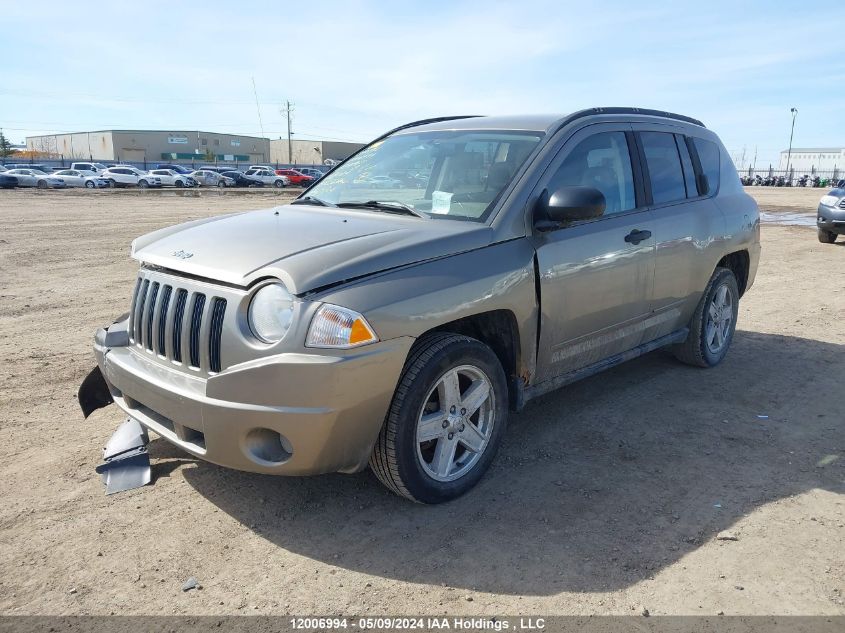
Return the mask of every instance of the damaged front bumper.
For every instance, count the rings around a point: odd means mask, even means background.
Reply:
[[[94,350],[99,371],[92,372],[80,388],[79,401],[85,415],[112,401],[129,417],[192,455],[220,465],[250,472],[285,475],[306,475],[333,472],[356,472],[366,467],[413,339],[402,338],[385,341],[337,356],[314,353],[284,353],[239,364],[207,377],[194,376],[154,361],[147,350],[130,344],[126,318],[96,332]]]

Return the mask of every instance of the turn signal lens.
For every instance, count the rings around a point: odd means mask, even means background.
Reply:
[[[341,307],[329,304],[325,304],[320,307],[312,320],[306,340],[306,347],[329,348],[351,348],[373,343],[379,340],[375,333],[363,316],[357,312]]]

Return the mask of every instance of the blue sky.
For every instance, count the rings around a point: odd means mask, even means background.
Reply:
[[[845,2],[656,2],[412,2],[324,1],[312,3],[262,2],[99,2],[89,5],[64,1],[2,2],[3,35],[0,39],[0,126],[13,141],[38,133],[116,128],[145,129],[196,129],[259,135],[261,131],[251,79],[255,78],[264,134],[274,139],[287,133],[280,107],[287,98],[294,102],[294,137],[365,141],[398,124],[427,116],[474,113],[566,112],[597,105],[630,105],[668,110],[695,116],[720,135],[736,160],[752,161],[756,146],[758,167],[776,159],[789,142],[790,107],[798,107],[795,146],[845,146]]]

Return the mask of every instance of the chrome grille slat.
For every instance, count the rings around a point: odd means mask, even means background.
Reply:
[[[200,331],[206,298],[204,294],[200,293],[196,293],[194,297],[193,306],[191,313],[189,340],[189,359],[191,367],[201,368],[200,353]]]
[[[169,362],[191,372],[216,373],[222,371],[222,335],[228,301],[211,288],[194,289],[190,280],[183,280],[143,269],[136,282],[133,292],[128,324],[131,343],[137,348],[153,354],[162,362]]]
[[[143,336],[144,347],[148,350],[152,351],[153,347],[153,322],[158,294],[160,286],[159,282],[154,282],[151,287],[146,307],[146,314],[145,318],[146,322],[144,337]]]
[[[164,285],[162,293],[161,304],[158,313],[157,340],[157,350],[159,355],[166,356],[166,335],[167,317],[170,299],[172,291],[172,285]]]
[[[128,326],[128,330],[130,337],[134,343],[134,328],[135,310],[139,292],[143,282],[142,278],[139,277],[136,281],[133,292],[132,299],[130,306],[130,316]]]
[[[144,316],[144,308],[150,282],[145,278],[139,293],[135,311],[135,317],[134,342],[139,345],[143,344],[142,340]]]
[[[173,321],[174,325],[172,342],[173,346],[173,357],[174,361],[181,363],[183,357],[182,352],[182,337],[183,321],[188,294],[186,290],[180,289],[177,296],[176,308]]]
[[[222,335],[223,321],[227,303],[226,299],[219,298],[215,298],[213,304],[209,340],[209,371],[217,373],[221,370],[221,365],[220,352]]]

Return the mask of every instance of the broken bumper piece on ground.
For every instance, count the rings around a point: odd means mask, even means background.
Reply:
[[[144,486],[151,482],[151,469],[147,446],[149,440],[147,432],[136,420],[130,418],[121,424],[109,440],[104,450],[104,463],[97,467],[96,471],[102,475],[106,488],[107,495],[125,491]]]

